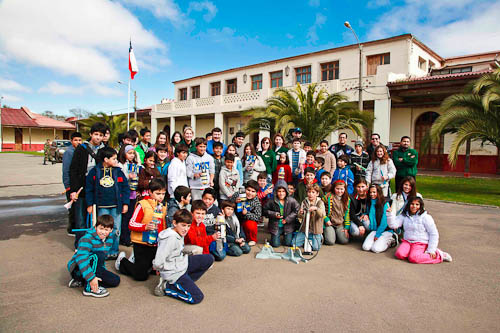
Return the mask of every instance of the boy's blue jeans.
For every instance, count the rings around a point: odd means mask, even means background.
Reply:
[[[113,235],[113,243],[111,248],[109,252],[109,255],[113,255],[118,254],[119,250],[119,243],[121,228],[121,221],[122,215],[120,210],[119,212],[117,207],[113,207],[115,208],[98,208],[97,210],[97,214],[98,216],[105,215],[110,215],[112,216],[114,220]]]
[[[293,233],[285,234],[284,231],[284,227],[279,227],[278,232],[278,234],[276,235],[271,234],[271,240],[270,242],[272,247],[278,247],[281,245],[280,241],[280,237],[282,234],[284,238],[284,242],[285,246],[291,246],[292,244],[293,237]]]
[[[80,195],[77,201],[73,203],[74,213],[75,229],[85,229],[90,227],[86,223],[87,213],[86,208],[87,210],[85,197],[84,195]],[[75,240],[74,244],[76,250],[77,249],[80,238],[85,235],[85,231],[75,232]]]
[[[322,240],[321,238],[321,234],[315,234],[309,233],[309,237],[308,238],[312,245],[312,250],[317,251],[320,249]],[[303,232],[298,232],[295,237],[294,244],[295,246],[300,247],[304,246],[305,240],[305,233]]]

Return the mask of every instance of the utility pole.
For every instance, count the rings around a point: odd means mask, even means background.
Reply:
[[[135,89],[134,91],[134,118],[136,122],[137,120],[137,95]]]
[[[359,88],[358,86],[359,93],[359,97],[358,106],[360,111],[363,111],[363,99],[362,92],[363,94],[362,81],[362,66],[363,60],[362,51],[362,47],[361,43],[360,43],[357,35],[352,27],[348,21],[344,22],[344,26],[351,30],[355,37],[358,44],[359,52]]]

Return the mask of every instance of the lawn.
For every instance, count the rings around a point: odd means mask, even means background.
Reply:
[[[0,152],[2,154],[8,154],[12,153],[23,154],[29,155],[44,156],[44,154],[43,152],[33,151],[2,151],[4,152]]]
[[[469,178],[457,177],[444,177],[422,176],[417,176],[417,190],[424,198],[479,204],[498,206],[500,207],[500,179]]]

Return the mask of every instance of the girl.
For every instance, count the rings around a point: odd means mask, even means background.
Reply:
[[[342,180],[338,180],[333,183],[333,191],[327,194],[324,198],[326,209],[326,215],[328,219],[325,223],[323,232],[325,245],[334,245],[336,241],[340,244],[347,244],[349,240],[350,218],[350,199],[347,190],[346,183]]]
[[[350,212],[351,224],[350,231],[351,235],[356,237],[359,236],[363,237],[369,228],[370,220],[369,222],[368,212],[367,208],[369,199],[367,194],[368,192],[368,184],[364,178],[360,178],[355,181],[354,186],[355,191],[353,194],[350,205]]]
[[[174,150],[176,146],[181,143],[183,139],[182,135],[179,131],[175,131],[172,136],[171,139],[171,145]]]
[[[155,152],[149,150],[145,155],[144,162],[144,166],[139,174],[138,181],[138,187],[137,191],[138,195],[141,199],[148,194],[148,189],[150,181],[154,178],[159,178],[161,177],[160,173],[156,167],[155,163]]]
[[[393,235],[392,231],[388,229],[386,211],[390,210],[389,205],[385,200],[382,189],[379,185],[375,185],[371,184],[369,188],[369,199],[367,209],[369,221],[369,230],[370,232],[363,243],[362,248],[365,251],[371,251],[377,253],[385,252],[392,243],[393,239]]]
[[[288,155],[284,152],[283,152],[279,154],[278,153],[279,159],[276,169],[273,174],[272,182],[274,185],[278,181],[280,177],[280,172],[282,177],[284,177],[283,180],[287,183],[291,183],[292,181],[292,176],[291,169],[289,164]]]
[[[284,141],[284,137],[279,133],[276,133],[273,138],[274,148],[273,148],[277,158],[277,161],[279,161],[281,152],[286,154],[288,150],[289,149],[284,146],[285,139]]]
[[[408,202],[408,198],[413,197],[418,197],[422,198],[421,194],[416,192],[416,184],[414,178],[411,176],[407,176],[401,181],[400,186],[397,190],[397,193],[394,193],[391,198],[392,202],[391,209],[392,214],[396,216],[400,215],[404,209]]]
[[[162,179],[167,183],[168,179],[167,175],[168,171],[168,168],[171,160],[168,154],[168,146],[163,145],[159,145],[156,149],[157,154],[156,155],[156,166],[160,174]]]
[[[196,150],[195,142],[194,141],[193,136],[194,138],[194,133],[193,129],[189,126],[186,126],[183,131],[184,135],[183,136],[183,140],[180,142],[187,145],[189,149],[189,153],[195,152]]]
[[[390,180],[395,177],[396,171],[393,161],[389,157],[386,149],[384,145],[380,145],[376,147],[372,157],[372,160],[370,161],[366,170],[366,178],[369,183],[378,185],[382,188],[384,196],[387,197],[389,196],[390,186]]]
[[[123,145],[120,150],[118,156],[119,166],[127,178],[130,190],[130,202],[129,207],[135,207],[137,197],[138,175],[142,167],[138,162],[138,158],[133,145]],[[129,221],[135,209],[130,208],[126,213],[122,215],[120,240],[120,244],[128,246],[131,246],[130,231],[128,227]]]
[[[157,136],[155,142],[154,146],[153,146],[148,149],[155,152],[158,150],[156,150],[158,146],[163,145],[167,148],[167,152],[169,157],[169,159],[173,158],[173,152],[170,143],[169,139],[166,133],[162,131],[160,131]]]
[[[275,152],[271,149],[271,141],[269,137],[264,137],[261,141],[261,151],[258,153],[262,158],[266,166],[267,182],[269,185],[272,181],[272,175],[276,168],[277,161]]]
[[[408,199],[408,203],[404,208],[402,213],[398,217],[390,216],[389,221],[389,226],[395,229],[403,226],[405,231],[404,238],[401,244],[397,249],[395,254],[396,258],[403,260],[408,259],[409,262],[420,264],[431,264],[440,263],[444,261],[451,262],[452,258],[450,254],[438,249],[439,234],[433,219],[425,210],[422,198],[414,196]]]
[[[245,183],[243,182],[244,176],[242,164],[240,157],[238,155],[236,147],[234,144],[231,144],[227,146],[226,153],[229,153],[235,155],[234,165],[240,176],[240,180],[241,184]]]
[[[244,154],[242,159],[243,175],[244,175],[243,182],[244,183],[251,179],[257,181],[257,178],[260,172],[266,171],[266,167],[261,157],[257,155],[254,147],[252,143],[247,143],[244,147]]]

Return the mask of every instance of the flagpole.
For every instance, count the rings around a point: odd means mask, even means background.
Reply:
[[[128,86],[128,98],[127,115],[127,131],[129,131],[130,115],[130,82],[131,80],[129,75]]]

